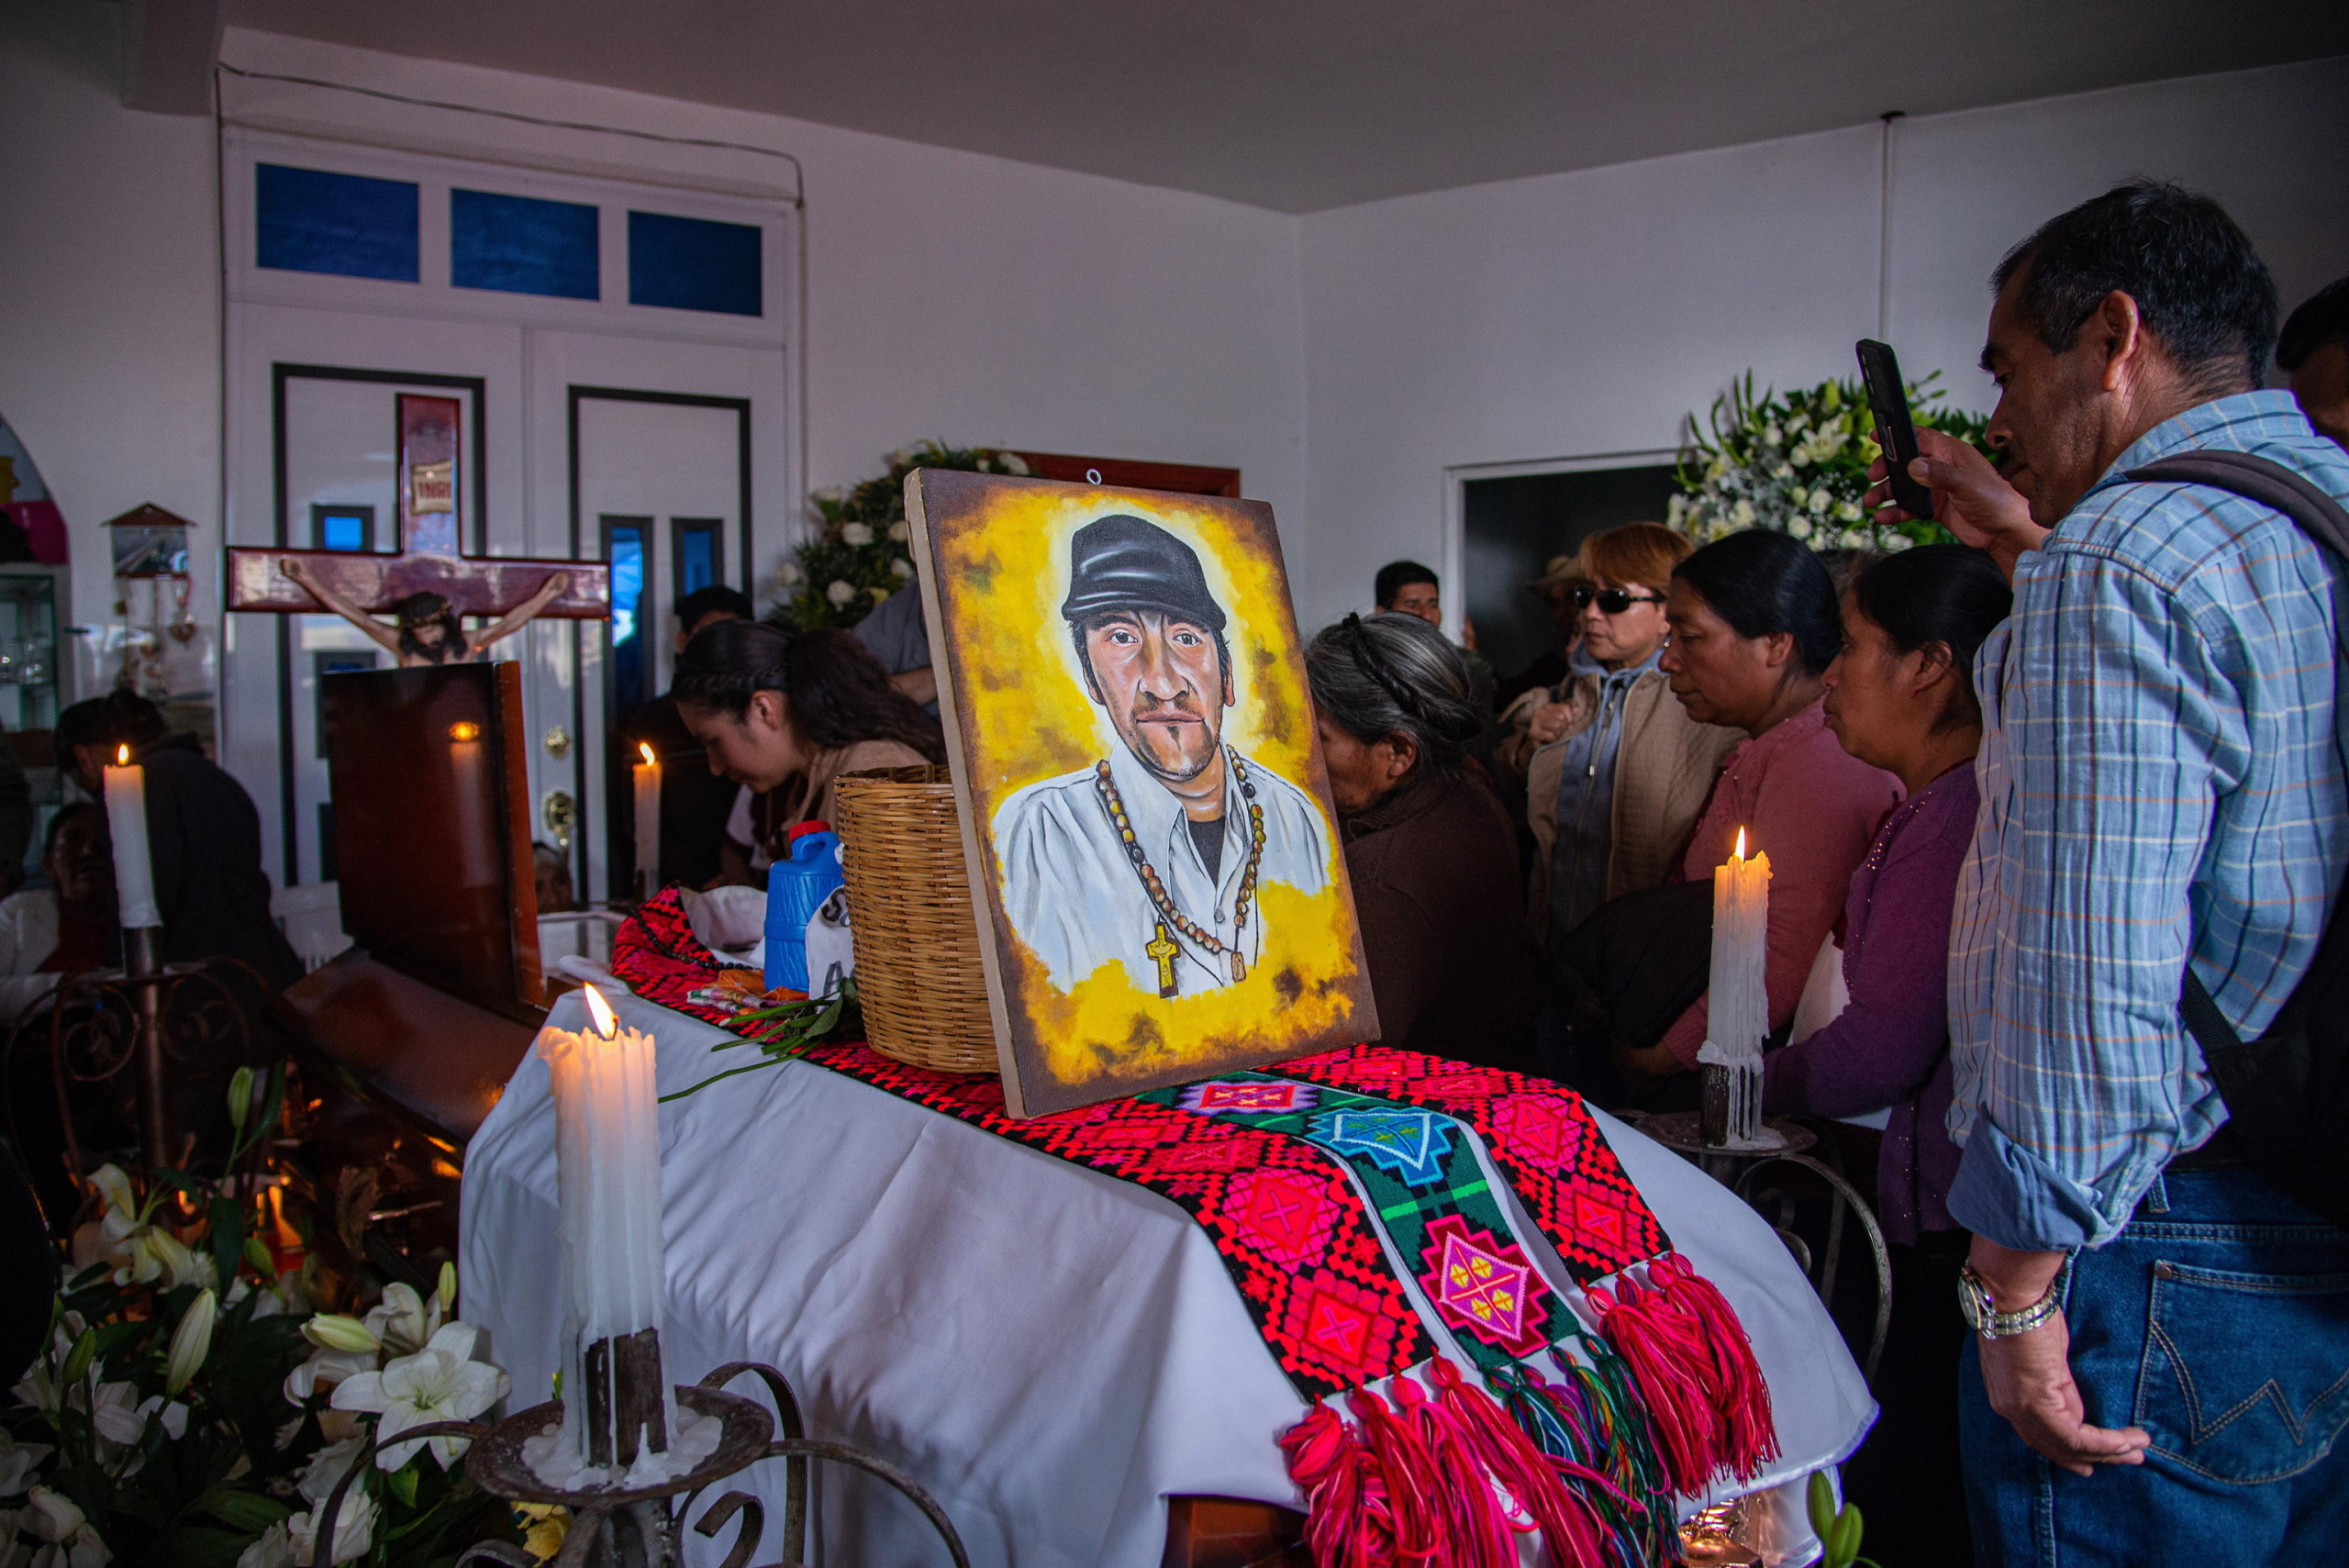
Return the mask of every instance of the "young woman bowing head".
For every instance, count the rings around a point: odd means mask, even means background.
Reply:
[[[752,873],[772,863],[788,829],[805,821],[833,819],[835,781],[845,773],[944,762],[942,732],[910,698],[893,687],[880,662],[850,634],[831,628],[793,634],[762,623],[735,620],[710,624],[693,637],[681,657],[671,690],[686,728],[705,748],[711,771],[742,785],[727,833]]]

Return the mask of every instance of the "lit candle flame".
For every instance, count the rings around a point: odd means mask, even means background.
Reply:
[[[583,988],[588,1011],[596,1032],[602,1038],[608,1040],[616,1037],[618,1019],[607,1003],[593,984],[584,984]]]
[[[481,726],[473,721],[462,720],[450,726],[449,734],[452,740],[462,742],[477,740],[482,732]]]
[[[130,759],[130,754],[127,743],[118,744],[117,750],[117,765],[125,766],[128,765]]]
[[[656,761],[656,757],[649,743],[640,742],[640,751],[643,761],[647,765],[653,764]]]
[[[1746,831],[1742,826],[1738,833],[1734,853],[1734,858],[1741,860],[1746,858]]]

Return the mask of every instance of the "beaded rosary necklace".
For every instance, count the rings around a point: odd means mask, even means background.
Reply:
[[[1167,935],[1168,924],[1213,955],[1229,955],[1230,977],[1235,984],[1245,980],[1248,969],[1239,945],[1243,937],[1265,840],[1263,811],[1246,765],[1235,750],[1226,747],[1226,758],[1246,802],[1250,823],[1250,848],[1246,869],[1235,897],[1234,937],[1230,946],[1182,914],[1173,901],[1134,833],[1107,759],[1096,764],[1096,787],[1128,858],[1162,919],[1156,924],[1155,938],[1144,950],[1157,963],[1160,996],[1170,999],[1178,994],[1173,961],[1179,950]]]

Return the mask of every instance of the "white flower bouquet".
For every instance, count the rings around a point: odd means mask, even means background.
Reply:
[[[1703,432],[1691,414],[1676,474],[1682,493],[1672,499],[1667,522],[1700,544],[1752,527],[1776,529],[1820,549],[1898,550],[1953,538],[1935,522],[1877,523],[1863,506],[1868,466],[1879,456],[1872,416],[1856,380],[1830,381],[1785,394],[1768,388],[1756,396],[1750,371],[1716,399]],[[1937,373],[1908,387],[1914,422],[1968,441],[1986,450],[1981,417],[1944,406]]]
[[[335,1527],[331,1561],[406,1568],[448,1562],[476,1539],[526,1540],[524,1522],[463,1476],[462,1439],[393,1440],[426,1422],[482,1419],[507,1395],[507,1374],[477,1358],[477,1331],[455,1318],[456,1271],[444,1263],[435,1289],[393,1281],[353,1316],[314,1312],[320,1296],[342,1289],[312,1251],[296,1267],[288,1242],[317,1217],[268,1203],[261,1195],[280,1180],[262,1166],[284,1100],[283,1073],[270,1073],[256,1118],[253,1074],[241,1069],[229,1093],[237,1144],[220,1182],[161,1170],[144,1185],[110,1164],[89,1178],[97,1216],[78,1229],[52,1304],[50,1341],[0,1412],[0,1568],[106,1568],[107,1564],[214,1568],[287,1568],[314,1560],[320,1506],[371,1445],[386,1444],[346,1493]]]
[[[775,580],[785,599],[776,613],[799,628],[853,625],[913,576],[903,503],[904,478],[912,469],[929,467],[1015,475],[1028,474],[1028,464],[1014,452],[987,448],[956,449],[932,439],[885,454],[886,472],[844,490],[828,486],[810,495],[819,532],[780,566]]]

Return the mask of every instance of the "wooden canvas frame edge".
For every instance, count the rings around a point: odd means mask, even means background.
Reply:
[[[939,673],[938,703],[958,819],[1003,1092],[1008,1115],[1022,1119],[1096,1101],[1031,1109],[1027,1106],[998,934],[996,895],[978,828],[979,817],[963,752],[957,694],[962,665],[958,650],[948,637],[935,571],[935,543],[930,531],[920,481],[926,470],[909,471],[904,482],[904,506],[933,669]],[[1319,738],[1308,734],[1307,749],[1319,793],[1307,791],[1327,812],[1332,833],[1333,875],[1353,907],[1353,881]],[[1382,1039],[1357,906],[1353,939],[1367,1039]],[[1275,550],[1281,550],[1269,503],[1241,498],[1170,494],[1181,499],[1230,503],[1264,509]],[[1291,637],[1301,662],[1308,640],[1296,621],[1293,594],[1288,607]],[[1272,1062],[1294,1060],[1332,1048],[1327,1042],[1281,1052]],[[1174,1075],[1162,1082],[1138,1084],[1119,1093],[1136,1093],[1193,1080]],[[1282,577],[1286,578],[1286,551],[1282,551]],[[1065,485],[1066,481],[1028,481]]]
[[[920,480],[924,470],[908,472],[904,482],[904,506],[933,668],[942,674],[936,686],[948,768],[955,797],[972,912],[978,928],[978,945],[1001,1084],[1008,1115],[1018,1118],[1028,1118],[993,912],[993,890],[978,830],[976,803],[959,737],[962,733],[957,694],[960,658],[947,636],[935,568],[935,544],[929,530]]]

